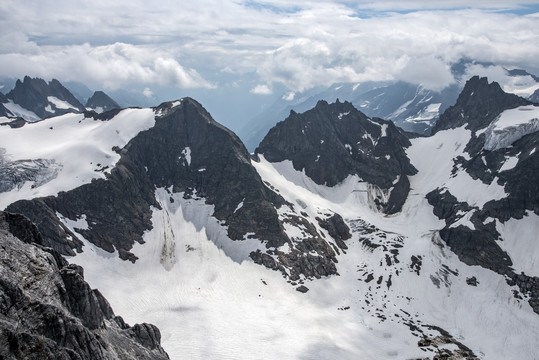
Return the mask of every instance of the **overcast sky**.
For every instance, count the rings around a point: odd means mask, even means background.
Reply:
[[[205,90],[219,93],[231,88],[259,97],[281,96],[283,91],[293,93],[337,82],[358,82],[370,80],[404,80],[422,84],[433,89],[439,89],[453,81],[448,64],[464,56],[477,60],[524,68],[539,75],[539,1],[498,0],[452,1],[378,1],[270,0],[266,1],[238,0],[159,1],[121,0],[0,0],[0,76],[14,77],[35,76],[63,81],[79,80],[94,89],[139,88],[149,97],[159,87],[183,94]]]

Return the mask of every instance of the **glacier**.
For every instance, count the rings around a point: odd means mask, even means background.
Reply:
[[[519,107],[514,109],[506,110],[499,115],[498,118],[489,125],[484,132],[485,134],[485,143],[483,149],[493,151],[510,146],[514,142],[523,137],[539,130],[539,106],[528,105]]]

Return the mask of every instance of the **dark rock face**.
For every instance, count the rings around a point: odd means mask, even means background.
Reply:
[[[502,274],[509,272],[512,262],[508,255],[495,243],[496,238],[486,231],[474,230],[464,226],[459,226],[455,228],[445,228],[440,231],[440,235],[451,249],[459,258],[463,262],[469,265],[478,265]]]
[[[8,126],[12,128],[18,128],[22,127],[27,123],[24,119],[19,117],[20,118],[17,118],[8,122],[6,122],[0,123],[0,126]],[[0,115],[1,116],[11,116],[11,113],[10,113],[6,115]]]
[[[105,112],[110,110],[119,109],[121,108],[119,104],[102,91],[96,91],[88,100],[85,107],[96,110],[99,109],[99,113]]]
[[[461,217],[457,217],[459,212],[466,212],[473,209],[467,203],[463,202],[458,202],[457,198],[448,191],[444,190],[437,189],[427,194],[426,198],[433,207],[433,211],[436,216],[441,219],[444,219],[448,225],[454,223]]]
[[[0,244],[4,255],[0,261],[0,358],[6,359],[168,359],[166,352],[160,347],[160,331],[153,325],[145,324],[128,327],[119,317],[115,317],[110,305],[97,290],[92,290],[84,280],[82,270],[79,266],[70,264],[59,254],[53,250],[40,245],[41,237],[36,227],[23,216],[0,212]]]
[[[33,78],[26,76],[23,81],[17,80],[15,88],[8,93],[6,97],[22,107],[31,111],[43,119],[48,117],[60,115],[71,112],[84,112],[85,108],[58,80],[54,79],[47,84],[43,79]],[[68,103],[71,107],[66,109],[51,103],[48,98],[51,96],[55,97],[60,100]]]
[[[532,102],[513,94],[505,93],[496,82],[489,84],[486,77],[473,76],[467,83],[459,96],[455,105],[450,107],[442,114],[432,130],[432,135],[439,131],[458,127],[466,125],[466,128],[475,131],[484,128],[490,124],[502,111],[524,105],[528,105]]]
[[[409,191],[409,184],[407,176],[415,174],[416,170],[411,164],[404,151],[410,144],[407,136],[392,123],[379,119],[370,119],[347,102],[330,104],[321,100],[315,108],[301,114],[291,112],[290,116],[270,130],[255,152],[264,156],[269,162],[277,162],[291,160],[295,169],[299,171],[303,170],[315,183],[333,186],[343,181],[347,176],[357,174],[365,181],[385,191],[392,191],[387,203],[378,198],[378,205],[385,213],[392,214],[400,211]]]
[[[234,240],[242,239],[247,232],[253,232],[270,247],[282,245],[288,240],[279,222],[275,208],[284,202],[282,198],[266,187],[250,162],[250,156],[239,139],[232,132],[215,122],[202,106],[192,99],[184,99],[176,106],[166,102],[155,110],[158,115],[154,127],[137,135],[122,149],[117,149],[122,158],[106,180],[97,180],[73,190],[61,193],[57,196],[17,202],[9,206],[10,211],[24,214],[36,223],[43,236],[45,244],[64,254],[74,254],[73,249],[80,251],[82,243],[57,219],[56,211],[70,219],[77,219],[84,213],[91,228],[78,230],[86,239],[109,252],[117,249],[122,259],[137,260],[130,251],[135,241],[142,242],[143,232],[151,228],[151,206],[159,208],[154,192],[156,188],[166,188],[176,192],[185,192],[185,198],[195,194],[215,206],[214,216],[228,225],[228,234]],[[244,206],[235,211],[242,201]]]

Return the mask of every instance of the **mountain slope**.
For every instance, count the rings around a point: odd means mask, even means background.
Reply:
[[[469,139],[462,154],[453,158],[452,177],[468,176],[482,187],[489,187],[490,191],[482,190],[482,200],[458,196],[456,192],[463,193],[461,188],[438,187],[428,194],[427,198],[434,207],[436,215],[445,220],[446,225],[439,234],[462,261],[470,265],[480,265],[507,277],[509,283],[516,285],[528,299],[535,312],[539,313],[539,277],[529,266],[522,267],[520,255],[514,260],[508,249],[514,250],[520,247],[534,246],[531,233],[522,233],[522,239],[517,239],[515,234],[507,231],[508,224],[525,223],[533,229],[538,227],[539,203],[538,191],[539,175],[539,160],[536,150],[539,143],[539,108],[522,98],[503,92],[496,83],[489,84],[486,78],[474,77],[468,81],[455,106],[448,109],[441,117],[435,128],[437,132],[445,128],[468,130]]]
[[[81,243],[59,221],[56,212],[70,219],[78,219],[84,216],[92,224],[91,229],[79,230],[88,240],[110,252],[117,250],[121,258],[137,260],[129,251],[135,242],[141,242],[144,231],[151,229],[151,206],[158,207],[154,193],[156,188],[167,188],[171,193],[184,192],[186,197],[203,197],[215,207],[215,217],[225,222],[230,238],[242,240],[249,230],[272,246],[282,245],[287,240],[277,220],[277,214],[272,204],[281,202],[278,196],[265,187],[250,164],[249,155],[235,135],[212,120],[208,113],[194,100],[186,99],[173,103],[166,103],[153,110],[125,110],[117,114],[104,113],[115,117],[106,120],[78,117],[71,122],[78,126],[83,121],[104,129],[110,134],[123,124],[121,120],[134,116],[133,112],[141,113],[141,125],[151,126],[132,138],[125,138],[123,147],[112,147],[112,154],[105,156],[103,163],[97,159],[87,159],[89,169],[94,170],[94,177],[102,178],[72,189],[62,189],[58,196],[18,202],[7,207],[12,211],[23,213],[36,222],[48,244],[65,254],[74,254],[70,248],[80,250]],[[113,166],[109,159],[113,156],[118,160]],[[217,144],[227,151],[216,151]],[[231,170],[237,177],[226,176]]]

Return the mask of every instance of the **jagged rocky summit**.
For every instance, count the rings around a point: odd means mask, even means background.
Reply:
[[[73,112],[84,112],[85,108],[58,80],[54,79],[47,83],[43,79],[26,77],[21,81],[17,80],[15,87],[5,96],[21,107],[31,112],[41,119],[47,118]]]
[[[376,118],[370,118],[359,111],[349,102],[342,103],[337,100],[333,105],[321,100],[314,109],[301,114],[292,111],[289,117],[272,128],[254,152],[263,155],[270,162],[292,161],[294,168],[299,171],[305,171],[305,174],[318,184],[330,186],[335,186],[351,175],[358,175],[360,179],[376,189],[378,193],[373,200],[378,208],[387,214],[393,214],[400,211],[410,189],[408,176],[417,172],[406,155],[405,149],[410,146],[408,134],[398,128],[391,122]]]
[[[0,117],[4,117],[12,120],[11,126],[22,126],[23,121],[30,122],[40,121],[40,120],[70,113],[83,113],[87,111],[92,111],[100,114],[108,111],[120,109],[120,105],[102,91],[96,91],[88,100],[85,108],[73,94],[56,79],[47,82],[43,79],[26,76],[23,80],[17,80],[13,89],[5,95],[0,93]]]
[[[13,359],[85,359],[89,360],[102,359],[169,359],[168,355],[160,345],[160,332],[155,326],[148,324],[127,325],[120,316],[116,316],[107,301],[98,290],[92,289],[84,280],[83,269],[78,265],[70,264],[56,251],[43,245],[42,237],[36,227],[23,216],[0,211],[0,245],[2,252],[0,263],[0,358],[8,360]]]

